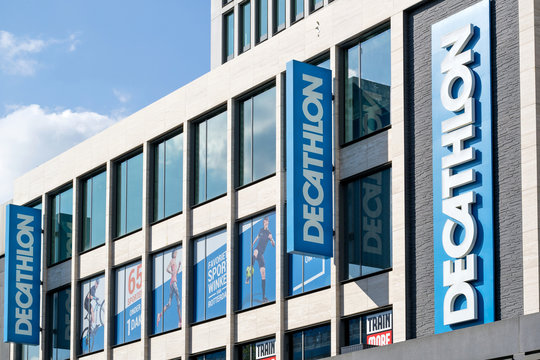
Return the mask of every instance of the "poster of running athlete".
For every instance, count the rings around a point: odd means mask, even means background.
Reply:
[[[181,312],[182,304],[181,300],[182,292],[182,246],[177,247],[161,252],[154,256],[153,263],[154,278],[153,281],[153,334],[180,328],[182,327]]]
[[[330,272],[331,258],[323,258],[307,256],[295,254],[289,254],[289,295],[294,295],[313,290],[330,285]]]
[[[140,261],[116,270],[116,309],[115,313],[116,333],[116,345],[134,340],[140,339],[141,329],[141,308],[142,286],[142,262]]]
[[[105,289],[104,274],[95,278],[89,279],[81,284],[81,307],[80,312],[81,316],[80,341],[80,345],[81,355],[104,349],[104,321],[106,321],[105,308]]]
[[[227,273],[226,242],[228,233],[224,230],[204,237],[196,239],[194,246],[194,280],[195,286],[194,317],[195,322],[201,321],[226,314]]]
[[[239,279],[239,301],[238,308],[243,309],[262,304],[275,300],[276,276],[276,245],[275,212],[271,212],[254,218],[240,224],[239,235],[240,260]]]

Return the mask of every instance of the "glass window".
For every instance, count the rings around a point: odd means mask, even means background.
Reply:
[[[331,258],[321,258],[295,254],[289,254],[289,295],[295,295],[321,288],[330,285]]]
[[[51,247],[49,255],[49,264],[51,265],[71,257],[72,245],[72,226],[73,204],[73,192],[71,188],[53,196],[51,200],[50,235],[51,243]]]
[[[82,211],[82,246],[81,250],[84,251],[105,243],[105,230],[106,208],[106,171],[85,180],[82,184],[82,194],[83,198]]]
[[[238,309],[244,309],[255,306],[275,300],[276,280],[276,247],[275,211],[250,219],[239,224],[239,263],[240,271],[238,272],[239,278],[239,300]]]
[[[154,146],[154,213],[153,220],[157,221],[175,214],[182,211],[183,195],[183,134],[180,133],[155,145]]]
[[[274,32],[277,32],[285,28],[286,25],[285,20],[285,11],[286,1],[284,0],[274,0]]]
[[[207,353],[194,356],[191,357],[191,360],[226,360],[226,354],[225,350],[221,350],[208,353]]]
[[[323,0],[309,0],[310,12],[314,11],[322,7],[323,5]]]
[[[310,360],[324,358],[330,356],[330,324],[294,332],[288,334],[289,338],[289,358],[292,360]]]
[[[304,0],[291,0],[291,22],[297,21],[304,17]]]
[[[239,345],[239,360],[275,360],[276,357],[275,340],[274,338],[270,339],[262,340],[255,342]]]
[[[386,310],[388,311],[379,312],[371,314],[349,318],[344,321],[345,329],[345,345],[347,346],[363,344],[367,347],[382,346],[392,344],[393,328],[392,310]]]
[[[345,253],[346,261],[345,278],[349,279],[365,275],[391,267],[391,184],[390,169],[386,169],[373,174],[344,184],[345,232]]]
[[[195,124],[195,190],[194,203],[197,204],[216,197],[225,193],[227,189],[227,112],[223,112],[204,121]]]
[[[276,102],[275,87],[271,88],[240,103],[240,121],[239,172],[240,185],[244,185],[275,173],[276,163]]]
[[[80,346],[79,350],[81,355],[101,350],[104,348],[104,325],[106,320],[105,307],[105,289],[104,274],[81,282],[80,289],[81,308],[79,309],[80,313]]]
[[[116,164],[116,237],[121,236],[141,228],[142,224],[142,213],[143,171],[143,156],[142,153]]]
[[[225,315],[226,311],[227,273],[226,253],[227,249],[227,234],[225,229],[216,233],[196,239],[194,242],[194,274],[194,322],[198,322],[220,316]]]
[[[182,245],[177,247],[158,253],[153,256],[153,285],[152,289],[153,305],[153,328],[152,333],[155,334],[175,329],[181,328],[182,324],[181,310],[182,308]]]
[[[142,286],[143,277],[142,268],[142,262],[140,261],[116,269],[116,289],[115,332],[115,344],[120,344],[140,339],[141,335],[141,308]]]
[[[49,325],[52,326],[52,330],[48,334],[48,350],[47,348],[48,359],[55,360],[60,360],[69,359],[70,353],[70,332],[71,310],[71,289],[67,288],[62,290],[51,293],[49,293],[48,300],[48,311],[47,315]],[[39,354],[39,347],[38,345],[36,354]]]
[[[256,43],[260,42],[266,39],[268,35],[268,0],[256,0]]]
[[[390,49],[390,29],[362,41],[358,44],[346,50],[345,63],[345,111],[344,142],[348,142],[362,137],[390,125],[390,82],[391,78]]]
[[[240,32],[240,46],[241,52],[246,51],[250,48],[251,42],[251,5],[250,0],[240,5],[240,17],[241,15],[240,24],[241,27]]]
[[[40,346],[38,345],[34,345],[22,344],[21,347],[21,360],[39,360],[39,356]]]
[[[224,46],[223,45],[224,57],[223,62],[231,60],[234,56],[234,13],[232,11],[224,16],[224,34],[223,38]]]

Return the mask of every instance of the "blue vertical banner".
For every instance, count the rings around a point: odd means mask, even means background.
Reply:
[[[287,174],[287,252],[322,257],[333,257],[332,148],[332,74],[330,70],[296,61],[291,61],[287,63],[286,80],[286,102],[287,114],[286,118]]]
[[[15,205],[6,205],[6,235],[4,309],[4,342],[12,342],[22,344],[39,345],[40,326],[39,322],[40,316],[40,280],[41,258],[41,210]]]
[[[465,327],[494,321],[494,274],[492,152],[490,17],[490,1],[484,0],[433,25],[432,30],[432,104],[433,162],[434,259],[435,334]]]

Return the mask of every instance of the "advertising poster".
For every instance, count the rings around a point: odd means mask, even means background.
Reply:
[[[262,341],[255,343],[256,356],[255,359],[258,360],[276,360],[275,339],[271,339],[269,340]]]
[[[154,269],[153,302],[154,306],[153,315],[153,333],[158,333],[180,328],[182,325],[181,315],[182,277],[182,247],[179,246],[155,255],[153,263]]]
[[[80,348],[81,354],[84,354],[104,349],[104,321],[106,320],[105,309],[105,288],[104,275],[86,281],[81,284],[81,310],[80,308],[81,319]]]
[[[194,281],[195,285],[194,318],[195,322],[217,317],[225,314],[226,310],[227,273],[226,254],[226,240],[227,232],[224,230],[219,232],[200,238],[195,241],[194,257]]]
[[[276,264],[275,211],[249,220],[240,224],[239,243],[240,258],[239,281],[239,309],[244,309],[266,303],[275,300],[276,278]]]
[[[393,325],[392,310],[382,312],[365,316],[366,342],[368,345],[379,346],[383,346],[387,345],[392,344],[392,327]]]
[[[313,290],[330,285],[330,272],[331,258],[322,258],[293,254],[289,254],[289,295],[294,295]]]
[[[140,339],[141,329],[141,308],[142,286],[142,264],[140,261],[121,268],[116,272],[116,310],[115,314],[116,332],[116,344],[127,342],[134,340]]]

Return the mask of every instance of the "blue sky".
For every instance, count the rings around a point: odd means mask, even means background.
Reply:
[[[209,71],[210,65],[210,0],[104,1],[61,0],[2,0],[0,4],[0,174],[0,204],[12,197],[12,181],[20,175],[124,117],[129,115]]]

